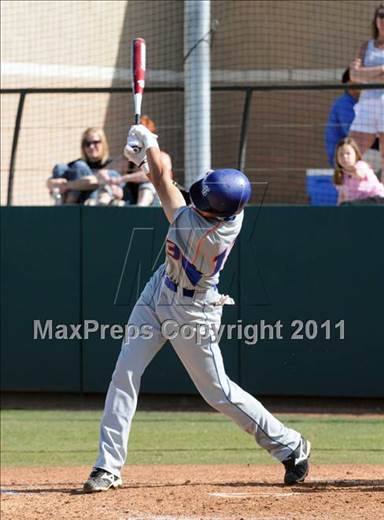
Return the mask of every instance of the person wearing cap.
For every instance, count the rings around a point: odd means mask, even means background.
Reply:
[[[191,205],[187,206],[183,196],[172,180],[172,172],[162,158],[156,136],[143,125],[135,125],[130,130],[124,154],[133,162],[147,171],[161,201],[163,211],[170,224],[166,238],[165,261],[153,275],[145,287],[129,318],[128,327],[135,332],[125,338],[108,391],[100,431],[99,455],[92,471],[83,488],[84,492],[91,493],[119,487],[122,483],[121,471],[126,459],[129,434],[137,403],[141,377],[146,367],[168,339],[202,396],[212,407],[228,416],[285,467],[284,483],[290,485],[305,481],[309,467],[310,443],[298,432],[284,425],[255,398],[229,379],[225,371],[218,335],[224,304],[235,304],[228,295],[220,295],[218,289],[219,275],[241,230],[245,207],[251,197],[251,185],[245,174],[236,169],[219,169],[210,171],[192,185],[190,191]]]

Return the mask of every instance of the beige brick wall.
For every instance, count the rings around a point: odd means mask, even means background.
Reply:
[[[129,77],[130,43],[134,37],[144,36],[148,49],[148,86],[180,84],[183,67],[183,0],[79,1],[2,1],[2,88],[107,86],[127,86],[127,94],[92,94],[28,95],[22,121],[15,175],[14,204],[51,204],[44,185],[55,162],[68,161],[78,157],[80,135],[86,126],[104,126],[113,156],[120,152],[132,114]],[[219,20],[212,47],[212,75],[215,84],[240,84],[262,81],[260,74],[273,72],[277,81],[291,81],[307,70],[311,79],[339,78],[339,73],[352,59],[360,42],[369,37],[371,17],[377,2],[369,0],[300,1],[216,0],[212,2],[212,18]],[[254,93],[246,169],[254,180],[269,181],[267,202],[305,202],[305,169],[327,166],[322,137],[329,104],[337,92],[319,93]],[[236,166],[243,96],[238,93],[213,95],[212,112],[213,166]],[[142,108],[157,121],[162,146],[172,154],[176,176],[182,181],[183,169],[183,94],[147,94]],[[16,95],[2,95],[1,204],[5,203],[11,145],[18,99]]]
[[[361,41],[369,37],[370,22],[375,8],[380,2],[375,0],[246,0],[235,1],[219,0],[213,2],[213,18],[217,18],[219,23],[213,56],[213,68],[244,69],[337,68],[349,63]]]

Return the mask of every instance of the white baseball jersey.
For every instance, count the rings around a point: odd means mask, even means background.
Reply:
[[[176,211],[174,220],[169,229],[166,241],[166,273],[172,281],[187,289],[206,290],[216,285],[219,280],[219,273],[223,268],[226,260],[242,227],[244,212],[226,219],[210,218],[203,217],[195,208],[190,206],[181,208]]]

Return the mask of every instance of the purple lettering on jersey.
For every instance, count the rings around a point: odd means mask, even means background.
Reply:
[[[201,280],[202,274],[194,265],[187,260],[181,252],[180,248],[173,242],[167,239],[166,244],[166,254],[175,260],[179,260],[181,257],[182,266],[191,284],[194,286]]]
[[[190,282],[195,287],[200,280],[202,276],[202,273],[182,255],[182,266]]]
[[[171,241],[167,239],[166,244],[166,253],[174,259],[177,260],[180,258],[181,254],[180,250],[176,244]]]

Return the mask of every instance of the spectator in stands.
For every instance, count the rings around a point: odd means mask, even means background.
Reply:
[[[67,204],[74,204],[89,203],[105,205],[123,199],[123,191],[119,183],[110,186],[105,180],[113,178],[120,180],[121,178],[120,173],[112,167],[113,162],[109,155],[109,149],[107,140],[104,132],[101,128],[90,127],[83,132],[81,140],[81,158],[66,164],[57,164],[53,169],[51,178],[47,181],[47,185],[51,193],[59,191],[63,202]]]
[[[384,89],[368,89],[362,91],[358,102],[354,107],[356,115],[350,130],[350,135],[357,143],[359,148],[363,154],[370,148],[377,135],[379,136],[382,170],[384,170]],[[381,4],[375,11],[372,26],[372,32],[373,38],[366,42],[361,46],[355,59],[350,66],[350,74],[353,81],[364,83],[384,83],[384,4]]]
[[[334,183],[338,193],[338,204],[350,203],[354,202],[363,203],[367,203],[384,204],[384,185],[380,182],[372,169],[366,162],[362,160],[362,155],[356,142],[351,137],[346,137],[339,142],[336,148],[336,164],[334,174]]]
[[[329,114],[325,132],[325,140],[328,159],[330,166],[335,167],[335,152],[338,142],[343,138],[348,136],[351,125],[355,116],[354,107],[358,100],[360,95],[360,90],[353,87],[354,81],[351,81],[349,68],[344,71],[342,78],[342,83],[347,85],[346,91],[334,101]],[[364,160],[368,161],[380,177],[380,164],[379,141],[376,137],[370,149],[364,153]]]
[[[112,189],[121,187],[123,190],[122,200],[120,200],[119,205],[155,206],[159,204],[159,200],[152,184],[149,180],[145,172],[134,164],[128,161],[124,156],[120,156],[112,162],[113,168],[122,174],[117,176],[109,174],[110,170],[101,172],[96,176],[89,176],[82,180],[82,187],[86,183],[91,188],[98,187],[102,190]],[[142,115],[140,122],[154,133],[156,132],[156,127],[154,123],[147,115]],[[162,151],[162,156],[163,160],[168,162],[169,168],[172,169],[171,160],[168,154]],[[92,198],[87,203],[91,205],[97,204]]]
[[[61,199],[65,204],[83,203],[87,205],[120,205],[156,206],[160,203],[155,190],[144,171],[128,161],[123,155],[114,160],[109,157],[109,147],[103,130],[96,128],[89,128],[83,134],[81,144],[82,158],[67,164],[59,164],[54,167],[52,175],[47,184],[51,192],[59,190]],[[155,133],[156,129],[155,124],[147,115],[143,115],[140,122]],[[168,168],[172,170],[171,157],[163,151],[161,153],[163,161],[167,162]]]
[[[329,114],[325,132],[325,140],[328,159],[330,166],[335,167],[335,153],[336,147],[340,140],[348,135],[349,130],[355,115],[353,106],[357,103],[360,94],[360,90],[353,88],[352,82],[350,76],[349,69],[346,69],[342,76],[342,82],[347,87],[344,93],[335,100],[332,106]]]

